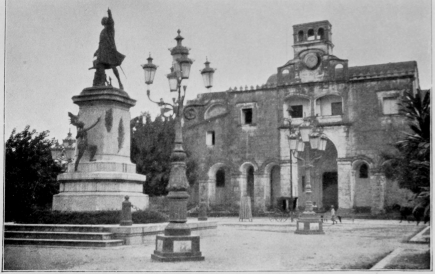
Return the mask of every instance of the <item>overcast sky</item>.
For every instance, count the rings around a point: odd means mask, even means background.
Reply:
[[[72,103],[71,97],[79,94],[84,88],[92,86],[94,70],[89,72],[102,28],[101,18],[107,15],[107,7],[111,8],[115,23],[117,49],[126,56],[122,65],[126,78],[120,71],[125,90],[138,103],[130,110],[133,118],[145,110],[157,114],[159,108],[147,100],[142,66],[151,51],[155,64],[159,66],[151,92],[155,100],[170,97],[166,75],[171,65],[171,57],[168,48],[174,47],[178,28],[184,38],[183,44],[191,49],[189,57],[195,60],[187,88],[188,98],[195,98],[197,94],[205,92],[199,70],[203,68],[206,56],[216,70],[213,91],[223,91],[231,87],[263,85],[270,75],[276,72],[277,67],[294,58],[292,25],[328,19],[332,26],[332,41],[335,46],[333,54],[340,58],[349,60],[349,66],[355,66],[416,60],[418,64],[421,88],[431,88],[431,4],[430,0],[257,0],[192,0],[176,1],[172,0],[110,1],[6,0],[5,82],[5,135],[7,139],[14,127],[20,132],[27,124],[38,131],[50,130],[50,137],[64,138],[70,128],[75,135],[76,129],[69,124],[68,112],[78,113],[78,106]],[[112,72],[107,72],[112,79],[116,82]]]

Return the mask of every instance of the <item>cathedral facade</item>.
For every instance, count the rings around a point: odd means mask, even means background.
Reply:
[[[332,27],[328,20],[294,25],[294,58],[278,67],[276,73],[267,78],[266,84],[257,87],[231,88],[226,91],[201,94],[187,104],[208,104],[196,110],[198,118],[184,123],[184,147],[199,164],[199,179],[193,194],[195,201],[205,200],[209,205],[238,205],[242,196],[250,196],[254,208],[264,210],[274,205],[279,197],[298,197],[298,205],[304,205],[305,197],[304,191],[309,179],[312,190],[312,200],[318,208],[328,209],[332,205],[341,209],[365,208],[375,213],[384,211],[386,207],[405,199],[409,193],[398,188],[395,182],[388,179],[382,171],[382,153],[392,149],[391,145],[399,139],[402,131],[406,131],[408,127],[405,118],[399,114],[398,104],[404,91],[415,91],[419,86],[417,65],[415,61],[349,67],[348,60],[333,56]],[[291,130],[296,131],[306,118],[316,119],[318,128],[327,139],[326,149],[322,152],[312,150],[307,143],[304,151],[291,153],[288,136]],[[307,153],[316,158],[308,172],[302,159]]]

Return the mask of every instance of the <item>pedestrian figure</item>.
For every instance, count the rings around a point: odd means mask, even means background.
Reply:
[[[336,220],[336,214],[333,204],[331,207],[331,220],[333,224],[338,223]]]

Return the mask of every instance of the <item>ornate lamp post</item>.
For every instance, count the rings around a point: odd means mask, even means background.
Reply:
[[[313,211],[311,178],[311,169],[316,161],[320,159],[322,155],[315,156],[311,161],[310,148],[308,148],[305,154],[305,159],[300,157],[296,153],[296,151],[302,153],[305,149],[305,143],[309,142],[312,149],[316,151],[324,151],[326,147],[327,138],[317,126],[318,122],[316,117],[309,117],[304,119],[304,121],[298,128],[298,130],[288,136],[290,150],[297,159],[302,161],[305,168],[306,176],[306,180],[305,192],[306,198],[304,211],[298,220],[296,234],[324,234],[321,220],[317,214]]]
[[[191,105],[184,107],[184,102],[187,86],[183,85],[183,96],[181,93],[182,81],[189,78],[190,70],[193,60],[188,59],[189,49],[183,46],[181,42],[184,38],[180,34],[180,30],[178,30],[178,35],[175,39],[177,43],[176,47],[170,49],[173,60],[171,71],[167,76],[171,92],[178,92],[178,99],[174,100],[173,104],[167,103],[161,99],[160,102],[154,101],[150,98],[150,90],[146,89],[149,100],[157,104],[162,108],[170,108],[175,113],[175,134],[174,147],[170,157],[171,161],[171,168],[167,190],[169,191],[167,196],[169,203],[170,219],[163,236],[157,236],[156,241],[156,248],[154,252],[151,256],[152,260],[165,261],[192,261],[205,260],[200,251],[200,236],[191,236],[191,231],[187,223],[187,204],[189,196],[187,190],[189,186],[186,175],[186,163],[185,165],[186,154],[183,148],[182,125],[183,117],[190,120],[196,117],[194,107],[204,105]],[[145,73],[145,83],[148,85],[152,84],[157,67],[153,63],[150,55],[147,64],[141,66]],[[209,68],[209,63],[207,60],[206,68],[201,71],[207,88],[211,88],[213,77],[214,69]]]
[[[51,149],[51,153],[53,160],[59,164],[62,168],[62,172],[66,172],[68,163],[72,162],[73,160],[74,155],[75,151],[75,144],[76,140],[72,138],[72,135],[70,131],[67,136],[63,141],[62,145],[60,145],[57,140],[55,144]]]

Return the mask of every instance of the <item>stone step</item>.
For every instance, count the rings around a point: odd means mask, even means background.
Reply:
[[[11,238],[32,239],[64,239],[87,240],[108,240],[112,239],[112,233],[106,233],[84,232],[64,232],[42,231],[5,231],[5,239]]]
[[[122,240],[83,240],[61,239],[31,239],[9,238],[4,238],[4,244],[19,245],[36,245],[59,246],[70,246],[74,247],[78,246],[83,247],[106,247],[119,246],[123,245],[124,241]]]
[[[103,226],[83,225],[73,225],[51,224],[5,224],[5,231],[34,231],[67,232],[103,232]]]

